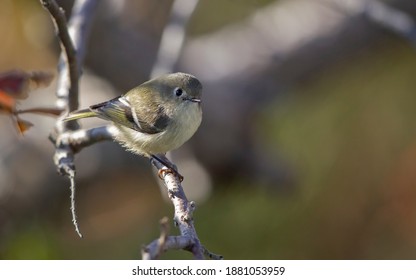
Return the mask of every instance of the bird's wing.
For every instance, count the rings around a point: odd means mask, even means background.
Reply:
[[[122,125],[142,133],[149,134],[155,134],[161,132],[167,126],[171,119],[163,112],[163,108],[155,106],[138,111],[134,109],[126,98],[122,96],[96,105],[90,106],[90,110],[96,113],[101,118],[112,121],[120,125]]]

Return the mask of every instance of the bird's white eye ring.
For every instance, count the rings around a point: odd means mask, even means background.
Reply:
[[[174,94],[179,97],[180,96],[182,95],[184,91],[182,89],[178,87],[174,89]]]

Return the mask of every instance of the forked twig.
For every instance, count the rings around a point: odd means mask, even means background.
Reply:
[[[64,10],[53,0],[40,0],[43,7],[50,13],[56,28],[57,35],[61,44],[61,55],[58,67],[59,74],[56,94],[57,98],[56,107],[66,113],[77,109],[78,105],[79,81],[81,66],[83,62],[83,58],[87,35],[92,18],[92,13],[97,2],[96,0],[78,0],[74,3],[74,7],[69,25],[67,23]],[[82,237],[77,223],[75,207],[75,185],[74,178],[75,174],[74,153],[71,147],[67,142],[59,138],[69,130],[73,130],[79,128],[76,122],[62,122],[62,117],[57,119],[55,130],[50,137],[55,146],[55,150],[54,161],[59,173],[68,177],[71,183],[71,211],[74,224],[78,235]]]

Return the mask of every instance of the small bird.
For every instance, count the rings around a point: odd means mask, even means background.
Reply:
[[[96,117],[106,120],[112,121],[116,129],[115,140],[131,152],[159,161],[182,179],[176,168],[165,156],[166,152],[176,149],[189,140],[199,127],[202,120],[201,98],[202,86],[199,80],[190,74],[182,73],[172,73],[150,80],[134,88],[121,96],[105,102],[93,105],[88,108],[71,112],[63,121],[69,121],[83,118]]]

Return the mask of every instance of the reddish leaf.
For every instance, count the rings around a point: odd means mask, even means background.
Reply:
[[[4,92],[0,90],[0,112],[11,113],[14,111],[15,105],[15,99],[11,97]]]
[[[10,72],[5,72],[7,73],[0,74],[0,90],[4,91],[10,94],[15,96],[20,95],[21,92],[26,92],[28,77],[28,75],[24,72],[16,71],[12,71]]]
[[[6,113],[10,115],[18,131],[22,134],[34,125],[28,121],[22,119],[17,115],[20,113],[31,113],[48,114],[56,116],[60,114],[62,111],[54,108],[34,108],[21,111],[16,111],[16,99],[24,99],[28,97],[28,92],[36,88],[48,86],[51,82],[53,78],[52,74],[40,71],[34,72],[26,72],[18,70],[15,70],[0,74],[0,112]]]
[[[40,87],[44,87],[49,85],[53,78],[53,75],[50,73],[40,71],[34,72],[26,72],[19,70],[14,70],[0,74],[0,90],[1,90],[7,93],[11,96],[17,99],[24,99],[28,97],[28,93],[29,91]]]

